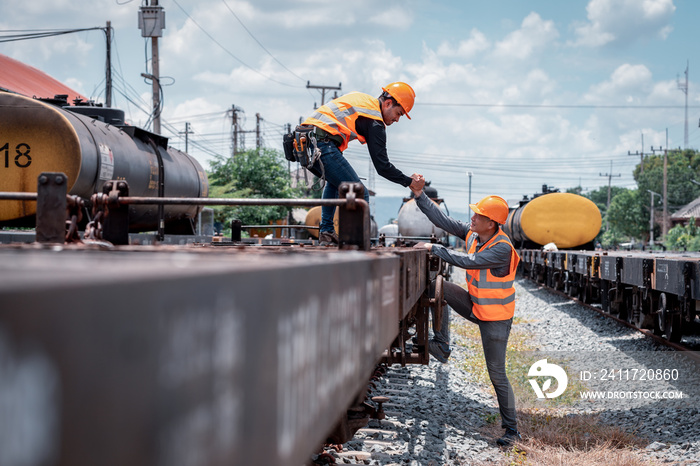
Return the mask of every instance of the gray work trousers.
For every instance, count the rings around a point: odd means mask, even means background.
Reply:
[[[444,297],[448,305],[463,317],[479,326],[484,354],[489,376],[497,395],[497,399],[502,420],[502,427],[517,430],[514,394],[506,374],[506,348],[512,324],[512,319],[497,321],[481,321],[472,313],[472,301],[468,291],[457,284],[445,281],[443,285]],[[449,344],[449,309],[445,306],[441,322],[441,329],[438,333],[434,330],[435,320],[433,314],[433,331],[435,340]]]

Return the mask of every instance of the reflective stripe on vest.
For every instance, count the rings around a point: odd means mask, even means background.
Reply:
[[[338,147],[341,152],[346,149],[350,141],[356,139],[364,144],[366,139],[357,133],[355,124],[358,117],[362,116],[383,122],[380,105],[378,99],[364,93],[354,92],[337,98],[317,109],[313,115],[305,120],[303,124],[316,126],[333,135],[340,135],[343,139],[343,143]]]
[[[520,259],[507,235],[499,228],[498,232],[480,248],[480,252],[490,248],[499,243],[507,243],[511,250],[511,255],[508,274],[504,277],[497,277],[492,274],[491,269],[466,269],[466,276],[469,292],[473,305],[472,311],[477,318],[484,321],[506,320],[513,317],[515,306],[515,291],[513,287],[516,269]],[[468,255],[477,253],[478,245],[478,235],[473,234],[466,238]]]

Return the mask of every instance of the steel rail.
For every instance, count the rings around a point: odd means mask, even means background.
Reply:
[[[650,330],[637,327],[632,324],[590,304],[586,303],[575,297],[570,296],[565,292],[551,288],[530,278],[525,277],[530,281],[544,288],[548,291],[566,298],[596,312],[601,315],[609,318],[627,327],[638,331],[646,336],[650,337],[656,342],[680,352],[694,360],[700,363],[700,354],[696,354],[696,352],[677,343],[672,342],[660,336],[655,334]]]

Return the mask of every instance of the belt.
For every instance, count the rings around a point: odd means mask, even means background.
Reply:
[[[318,140],[324,141],[324,140],[332,142],[339,146],[344,142],[341,136],[331,134],[324,130],[318,127],[315,127],[315,131]]]

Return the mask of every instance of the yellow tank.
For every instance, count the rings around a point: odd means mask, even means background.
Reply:
[[[309,210],[306,216],[305,225],[317,227],[320,225],[322,209],[322,206],[316,206]],[[339,210],[340,209],[336,208],[334,218],[334,228],[336,233],[338,233],[338,222]],[[319,229],[306,229],[313,238],[318,238],[319,234]]]
[[[585,197],[570,193],[551,193],[537,197],[523,206],[510,213],[505,226],[506,232],[516,245],[527,240],[540,245],[554,243],[559,248],[573,248],[584,245],[592,241],[600,231],[602,220],[600,212],[595,203]]]
[[[68,192],[71,192],[80,172],[82,162],[79,136],[65,114],[50,105],[14,94],[0,92],[0,126],[4,137],[0,144],[5,143],[0,149],[0,168],[2,172],[0,179],[0,192],[37,192],[37,177],[43,172],[63,172],[69,179]],[[6,201],[0,204],[0,221],[19,218],[34,214],[36,210],[36,202],[24,201]]]

